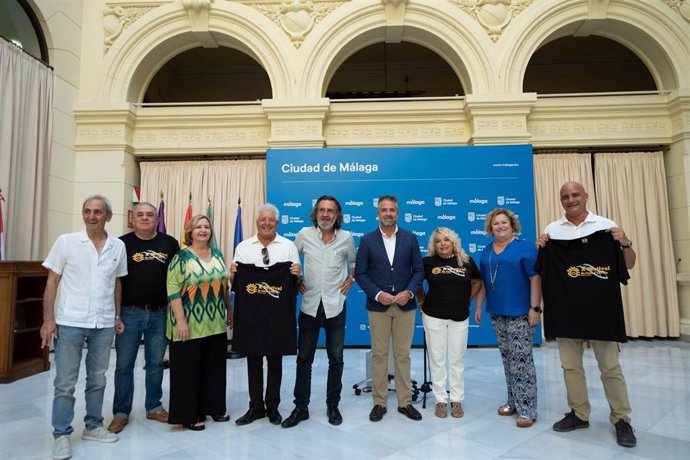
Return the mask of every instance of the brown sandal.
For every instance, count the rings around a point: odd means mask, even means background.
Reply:
[[[451,402],[451,408],[450,412],[452,417],[456,418],[460,418],[464,416],[464,413],[462,407],[462,403],[460,402]]]
[[[435,415],[440,418],[446,418],[448,414],[447,409],[447,404],[445,403],[440,402],[436,404]]]

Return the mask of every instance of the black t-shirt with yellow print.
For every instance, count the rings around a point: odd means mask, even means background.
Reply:
[[[619,243],[614,240],[609,231],[602,230],[584,237],[571,240],[560,240],[550,239],[544,248],[540,249],[536,264],[536,271],[541,275],[544,306],[544,328],[547,337],[573,338],[627,342],[620,284],[627,284],[629,276]]]
[[[425,295],[425,301],[422,309],[425,314],[435,318],[457,321],[465,321],[469,315],[469,311],[471,288],[471,279],[480,279],[480,273],[472,258],[460,267],[456,257],[444,258],[437,256],[430,256],[423,259],[425,275],[428,285],[428,291]]]

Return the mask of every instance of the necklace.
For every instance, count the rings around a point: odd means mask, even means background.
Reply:
[[[495,289],[495,283],[500,262],[500,258],[503,252],[497,255],[497,261],[495,271],[492,267],[492,256],[494,253],[493,246],[489,258],[489,267],[490,283],[490,287],[493,292]]]
[[[497,261],[495,270],[492,269],[492,265],[491,260],[494,253],[495,241],[492,245],[492,249],[490,253],[489,260],[489,264],[490,286],[492,291],[496,290],[495,289],[495,283],[500,262],[500,258],[507,248],[507,247],[515,238],[513,237],[506,243],[501,252],[497,254]]]

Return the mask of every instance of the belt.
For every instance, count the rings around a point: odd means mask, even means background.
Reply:
[[[158,310],[167,308],[167,305],[149,304],[145,304],[143,305],[131,305],[131,307],[147,311],[156,311]]]

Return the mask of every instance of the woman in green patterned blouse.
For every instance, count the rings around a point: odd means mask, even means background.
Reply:
[[[171,340],[170,351],[170,383],[169,424],[183,424],[189,430],[199,431],[205,429],[204,421],[209,414],[216,422],[229,421],[229,416],[226,409],[226,326],[231,326],[232,318],[228,296],[228,271],[221,251],[210,246],[213,230],[209,219],[203,215],[196,215],[191,220],[184,233],[184,242],[187,246],[174,256],[168,268],[167,288],[170,305],[167,324],[167,337]]]

